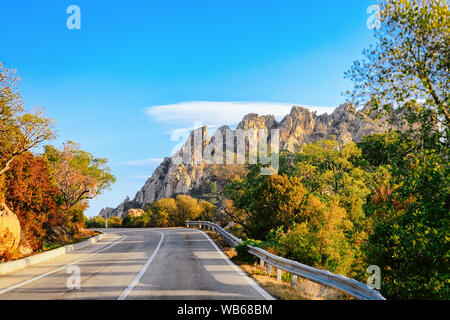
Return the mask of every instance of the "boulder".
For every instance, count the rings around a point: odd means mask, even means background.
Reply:
[[[9,209],[5,203],[0,203],[0,256],[2,256],[13,252],[18,246],[20,242],[21,227],[18,219],[16,215]]]

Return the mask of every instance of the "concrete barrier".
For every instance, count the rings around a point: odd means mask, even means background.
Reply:
[[[68,245],[55,249],[16,260],[3,263],[0,263],[0,275],[1,275],[25,268],[56,257],[75,251],[82,249],[91,245],[102,239],[106,238],[108,236],[103,233],[101,234],[90,238],[84,241],[74,244]]]

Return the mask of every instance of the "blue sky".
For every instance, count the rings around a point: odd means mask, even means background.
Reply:
[[[171,140],[172,133],[192,126],[195,119],[208,125],[235,124],[244,112],[272,113],[279,117],[288,111],[291,104],[323,107],[318,111],[328,111],[346,100],[340,93],[352,86],[342,75],[372,41],[372,31],[367,28],[368,6],[375,4],[376,0],[316,1],[287,0],[259,1],[248,0],[134,1],[51,0],[32,1],[17,0],[0,2],[0,59],[7,67],[16,68],[21,79],[20,88],[27,108],[44,107],[48,116],[55,119],[58,138],[53,143],[59,145],[68,139],[80,143],[82,148],[100,157],[107,157],[111,168],[118,180],[113,187],[91,203],[86,215],[93,216],[104,206],[116,206],[128,195],[131,199],[157,166],[159,159],[170,155],[172,148],[180,142]],[[81,8],[81,30],[68,30],[66,8],[73,3]]]

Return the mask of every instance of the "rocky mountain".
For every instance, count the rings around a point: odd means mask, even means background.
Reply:
[[[224,139],[218,139],[229,133],[233,134],[240,129],[244,131],[252,129],[268,129],[268,142],[271,141],[271,130],[278,129],[280,150],[297,151],[304,144],[312,143],[324,139],[337,139],[342,145],[351,142],[359,142],[365,135],[385,132],[390,126],[386,118],[382,117],[375,120],[375,114],[371,113],[367,114],[367,107],[356,111],[351,104],[341,104],[331,115],[325,114],[319,115],[303,107],[293,106],[290,113],[278,123],[272,115],[261,116],[254,113],[247,114],[238,125],[235,131],[226,126],[220,127],[212,137],[210,137],[206,126],[192,131],[189,138],[181,149],[171,157],[166,157],[131,201],[128,197],[116,208],[104,208],[99,213],[104,217],[118,216],[122,217],[130,208],[142,208],[146,205],[163,198],[173,197],[178,194],[189,194],[195,197],[209,192],[209,185],[216,180],[218,166],[222,168],[222,173],[236,170],[236,166],[216,165],[203,161],[202,156],[214,154],[218,149],[213,148],[218,142],[220,146],[224,145],[223,150],[225,154],[228,148],[232,152],[236,152],[236,141],[231,145],[225,145]],[[193,143],[200,141],[199,147],[195,148]],[[245,150],[248,152],[248,145]]]

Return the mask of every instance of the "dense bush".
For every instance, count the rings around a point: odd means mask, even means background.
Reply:
[[[28,246],[34,250],[41,249],[43,240],[52,233],[52,228],[62,224],[63,227],[66,221],[59,207],[59,197],[60,193],[53,183],[46,161],[41,158],[36,158],[31,152],[26,152],[18,157],[11,163],[10,168],[6,173],[4,178],[3,189],[4,198],[9,208],[18,216],[22,229],[22,233],[25,237]]]
[[[115,216],[108,218],[108,227],[115,228],[120,228],[122,225],[122,219],[116,216]]]
[[[176,199],[170,198],[161,199],[146,207],[146,211],[139,209],[129,209],[125,216],[121,219],[117,217],[112,217],[108,219],[108,227],[162,227],[185,226],[187,220],[211,220],[216,213],[217,209],[214,205],[206,201],[196,199],[186,195],[178,195]],[[86,226],[90,228],[101,228],[105,227],[105,219],[101,215],[85,220]]]
[[[431,149],[419,151],[415,142],[398,132],[366,136],[358,146],[351,144],[342,147],[331,141],[322,141],[306,146],[297,154],[282,153],[280,164],[280,174],[268,177],[259,175],[259,165],[248,166],[249,174],[243,179],[229,184],[225,190],[227,196],[233,200],[234,213],[242,226],[240,236],[258,239],[257,245],[279,255],[319,268],[346,275],[363,281],[368,277],[364,270],[370,265],[378,265],[382,272],[382,293],[388,298],[440,298],[449,298],[448,247],[448,231],[450,227],[449,202],[449,167],[444,155]]]
[[[85,220],[85,224],[87,228],[104,228],[105,226],[105,218],[101,216],[96,216]]]
[[[366,208],[373,222],[374,227],[366,247],[368,262],[380,266],[382,274],[382,291],[388,298],[448,299],[450,295],[450,275],[448,271],[450,216],[449,212],[450,196],[450,173],[448,161],[441,155],[432,150],[417,151],[408,154],[396,161],[399,154],[395,153],[387,157],[385,171],[390,173],[384,177],[385,192],[376,192]],[[379,147],[381,152],[394,147],[400,141],[396,139],[387,141]],[[409,149],[414,148],[414,144],[410,140]]]

